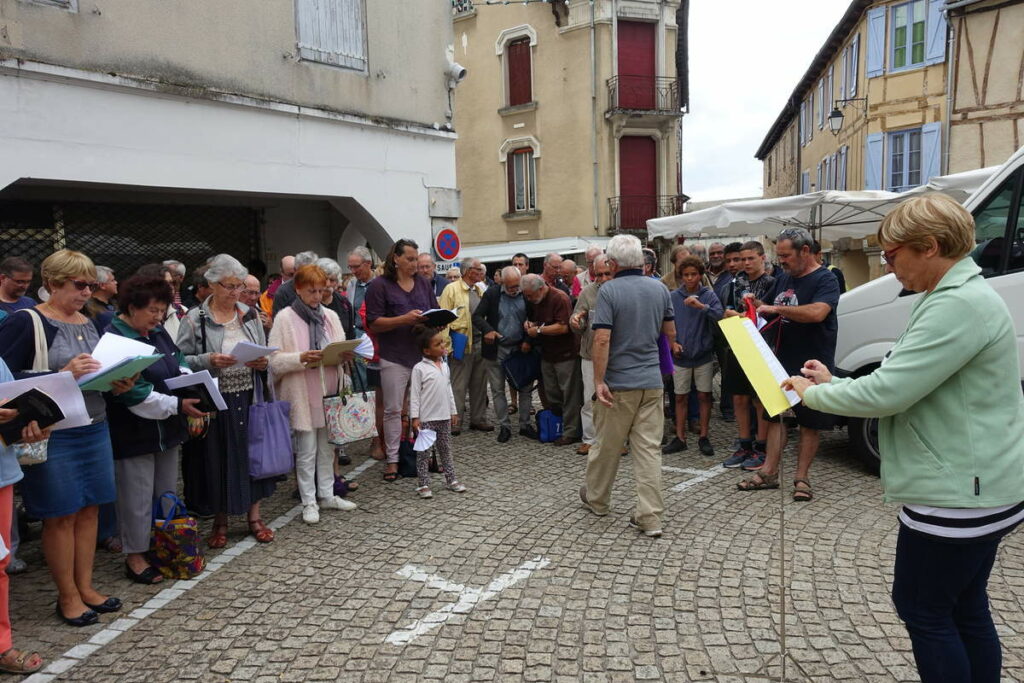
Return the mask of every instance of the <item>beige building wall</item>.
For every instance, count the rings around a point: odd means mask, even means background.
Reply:
[[[137,0],[105,0],[101,3],[69,1],[75,12],[31,0],[0,0],[0,57],[17,58],[91,71],[150,79],[166,85],[172,93],[200,97],[209,92],[240,95],[403,122],[445,125],[448,104],[445,85],[446,55],[436,47],[438,35],[451,36],[451,6],[443,1],[365,0],[368,67],[364,72],[298,59],[295,0],[179,0],[175,2],[144,2]],[[405,21],[393,20],[399,12]]]
[[[676,195],[678,159],[677,119],[605,117],[609,104],[607,82],[616,71],[612,1],[600,0],[595,4],[594,38],[597,92],[592,92],[590,2],[573,0],[557,25],[552,5],[540,3],[481,6],[454,16],[454,59],[468,69],[468,76],[454,93],[454,124],[459,136],[456,145],[457,173],[463,212],[458,225],[464,245],[607,234],[609,226],[608,198],[618,195],[618,137],[624,134],[647,134],[658,139],[659,194]],[[497,54],[497,45],[506,31],[528,31],[537,38],[531,54],[533,103],[515,108],[506,107],[505,59]],[[506,150],[524,146],[533,147],[536,160],[537,210],[527,215],[508,216]],[[661,17],[662,34],[659,43],[661,76],[675,77],[676,28],[673,19],[678,2],[661,3],[639,0],[618,3],[624,19]],[[598,169],[596,194],[594,180],[595,157]]]
[[[956,172],[1001,164],[1024,143],[1024,61],[1024,2],[1009,3],[993,0],[986,0],[954,11],[950,18],[954,29],[956,60],[949,152],[949,171]]]

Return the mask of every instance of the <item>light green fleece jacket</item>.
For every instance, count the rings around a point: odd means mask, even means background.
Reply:
[[[994,507],[1024,501],[1024,395],[1021,388],[1017,345],[1013,323],[1006,304],[981,276],[979,267],[967,256],[947,271],[934,291],[925,294],[915,303],[906,329],[878,370],[857,379],[835,378],[828,384],[810,387],[803,398],[806,405],[820,411],[854,417],[879,417],[879,440],[882,482],[886,501],[954,508]]]

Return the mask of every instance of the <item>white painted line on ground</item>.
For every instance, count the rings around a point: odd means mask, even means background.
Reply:
[[[461,587],[458,601],[433,612],[401,629],[394,631],[385,638],[385,642],[395,645],[405,645],[439,627],[454,615],[468,613],[479,603],[497,597],[502,591],[527,578],[536,571],[550,565],[550,559],[537,557],[532,560],[525,562],[515,569],[496,578],[484,589]],[[410,565],[407,565],[396,573],[412,580],[425,581],[429,587],[448,590],[439,586],[432,586],[431,581],[436,580],[452,588],[458,585],[420,571]]]
[[[158,610],[168,606],[197,585],[211,573],[231,562],[256,545],[256,539],[247,537],[211,559],[203,573],[193,579],[176,581],[173,588],[166,588],[151,598],[141,607],[135,609],[129,615],[119,618],[95,634],[85,643],[74,646],[39,672],[24,679],[22,683],[48,683],[79,664],[107,644]],[[276,530],[284,526],[301,513],[301,505],[297,505],[268,524],[269,528]],[[347,479],[353,479],[378,461],[368,457],[366,461],[345,475]]]
[[[402,567],[395,574],[411,580],[426,583],[427,587],[447,592],[460,593],[465,593],[480,589],[470,589],[463,585],[447,581],[442,577],[424,572],[414,565],[409,564]]]
[[[662,467],[665,469],[690,474],[694,474],[695,476],[672,487],[669,491],[675,493],[681,492],[729,471],[720,465],[716,465],[706,470],[671,468]]]

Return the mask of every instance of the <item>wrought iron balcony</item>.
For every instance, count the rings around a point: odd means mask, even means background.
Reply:
[[[683,206],[687,198],[683,196],[673,195],[629,195],[609,198],[610,232],[646,232],[648,219],[679,214],[683,212]]]
[[[457,17],[469,14],[474,13],[474,7],[473,0],[451,0],[453,17]]]
[[[648,76],[619,75],[607,80],[609,107],[605,116],[620,114],[672,116],[683,116],[679,103],[679,79]]]

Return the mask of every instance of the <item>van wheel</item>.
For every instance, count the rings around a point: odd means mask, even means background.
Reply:
[[[850,449],[861,461],[869,473],[878,475],[880,467],[880,458],[878,442],[878,418],[849,418],[848,425],[848,430]]]

